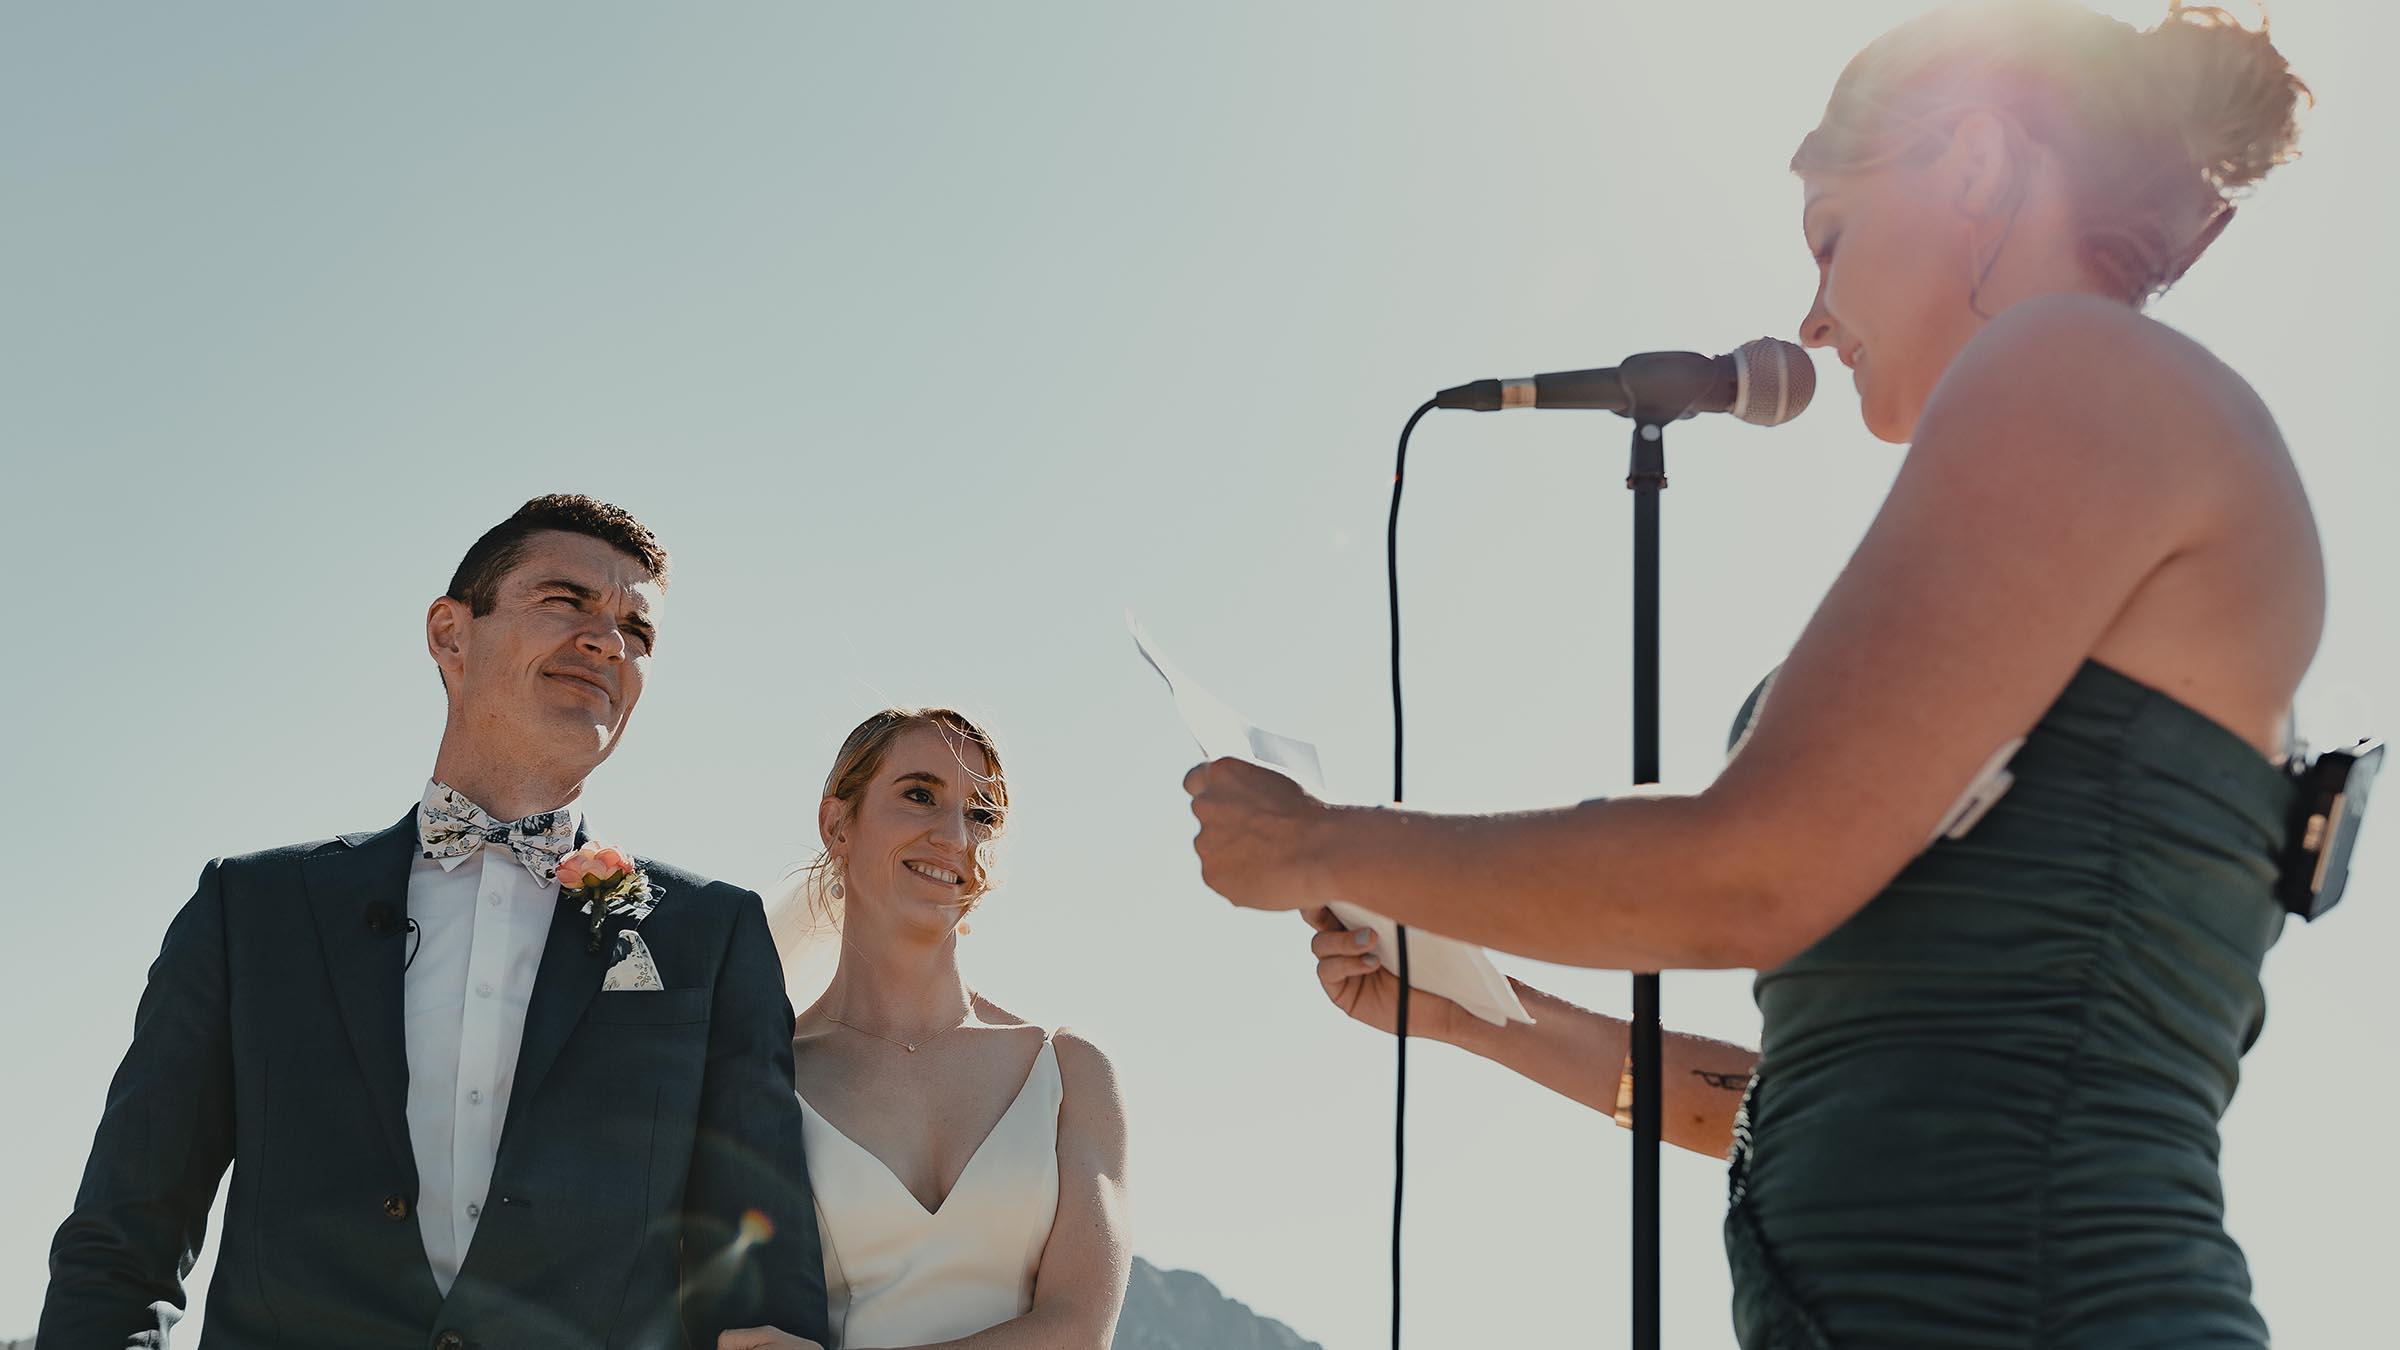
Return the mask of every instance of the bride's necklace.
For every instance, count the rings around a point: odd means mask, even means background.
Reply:
[[[846,1020],[829,1012],[825,1014],[826,1020],[879,1040],[900,1046],[907,1052],[913,1054],[922,1047],[959,1028],[972,1018],[973,1010],[973,994],[969,990],[966,1005],[958,1021],[914,1041],[907,1041],[882,1034]]]

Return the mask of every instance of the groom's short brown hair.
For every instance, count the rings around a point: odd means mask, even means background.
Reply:
[[[562,531],[600,539],[640,562],[663,588],[666,584],[669,564],[668,553],[646,526],[620,507],[578,494],[553,494],[532,499],[477,540],[464,556],[447,588],[446,595],[465,604],[476,617],[489,614],[497,603],[499,583],[523,556],[529,536],[542,531]]]

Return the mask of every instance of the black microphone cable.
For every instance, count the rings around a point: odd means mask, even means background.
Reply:
[[[1398,965],[1395,1026],[1397,1051],[1391,1265],[1391,1343],[1394,1350],[1400,1350],[1402,1338],[1402,1255],[1406,1101],[1410,988],[1410,965],[1407,926],[1395,923]],[[1401,502],[1409,440],[1418,422],[1438,405],[1439,399],[1429,399],[1409,417],[1399,436],[1387,531],[1387,590],[1389,611],[1391,701],[1393,724],[1393,779],[1391,799],[1395,805],[1404,799],[1404,726],[1402,692],[1400,608],[1398,586],[1397,544]]]

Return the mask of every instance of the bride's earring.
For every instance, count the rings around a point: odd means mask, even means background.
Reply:
[[[846,870],[841,859],[836,859],[831,863],[832,879],[828,888],[828,896],[837,902],[846,899],[846,892],[843,880]]]

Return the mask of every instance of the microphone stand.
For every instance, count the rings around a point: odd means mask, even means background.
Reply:
[[[1660,777],[1660,495],[1667,485],[1663,438],[1665,424],[1683,411],[1665,413],[1636,407],[1626,487],[1633,493],[1633,780],[1636,787],[1656,784]],[[1659,1166],[1663,1084],[1658,974],[1633,974],[1633,1018],[1629,1030],[1632,1130],[1632,1345],[1638,1350],[1656,1350],[1660,1343],[1660,1209]]]
[[[1626,487],[1633,493],[1633,782],[1639,788],[1660,780],[1660,495],[1667,486],[1663,438],[1666,425],[1707,407],[1767,425],[1779,424],[1804,409],[1814,388],[1814,372],[1803,353],[1787,344],[1764,338],[1725,358],[1709,359],[1687,351],[1636,354],[1612,370],[1564,372],[1521,380],[1485,380],[1441,391],[1415,415],[1436,407],[1491,411],[1524,406],[1620,411],[1634,422]],[[1662,1038],[1658,973],[1633,973],[1633,1013],[1628,1039],[1629,1117],[1633,1132],[1631,1341],[1636,1350],[1658,1350],[1661,1332],[1659,1159],[1663,1096]],[[1393,601],[1395,758],[1397,763],[1399,708],[1396,544],[1389,544]],[[1754,405],[1745,393],[1746,361],[1770,361],[1772,381],[1759,391],[1773,401]],[[1400,475],[1395,471],[1393,516],[1395,541]],[[1400,455],[1404,467],[1408,430],[1403,430]]]

